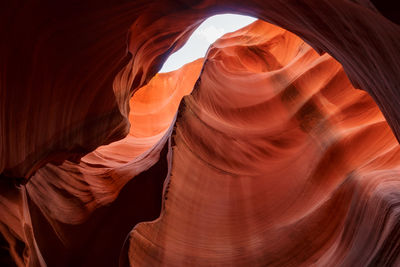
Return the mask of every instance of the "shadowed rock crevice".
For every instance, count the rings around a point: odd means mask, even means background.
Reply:
[[[361,0],[336,0],[269,1],[259,0],[186,1],[174,0],[100,1],[77,4],[73,2],[28,1],[4,1],[0,3],[0,34],[4,37],[0,45],[0,230],[1,260],[19,266],[118,266],[206,266],[348,266],[399,265],[398,215],[400,150],[395,136],[400,137],[400,28],[385,2]],[[164,60],[181,47],[193,32],[207,17],[226,12],[248,15],[262,19],[245,28],[222,37],[211,46],[206,56],[171,73],[157,74]]]
[[[33,226],[39,247],[41,250],[48,266],[118,266],[120,251],[127,235],[136,224],[140,222],[154,220],[159,216],[161,209],[161,199],[164,180],[166,176],[167,164],[166,154],[168,149],[166,144],[160,154],[160,160],[148,170],[143,172],[127,183],[121,191],[115,201],[104,207],[99,208],[92,214],[88,220],[81,224],[77,225],[71,225],[59,223],[57,227],[67,238],[64,243],[59,239],[49,223],[35,204],[30,201],[30,206]]]

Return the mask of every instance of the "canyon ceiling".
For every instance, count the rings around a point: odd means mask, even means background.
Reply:
[[[400,260],[400,69],[400,26],[393,7],[386,2],[370,2],[366,0],[259,0],[237,1],[220,0],[96,1],[26,1],[0,2],[0,49],[0,266],[400,266]],[[225,13],[242,14],[260,18],[249,26],[225,35],[212,44],[206,56],[169,73],[157,73],[168,56],[179,49],[202,22],[210,16]]]

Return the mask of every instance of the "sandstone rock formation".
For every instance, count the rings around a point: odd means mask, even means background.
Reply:
[[[138,224],[131,233],[129,243],[129,261],[132,266],[278,266],[356,266],[381,265],[388,266],[400,264],[397,214],[392,206],[400,184],[399,162],[399,146],[384,118],[373,101],[366,93],[353,88],[339,63],[327,54],[321,56],[293,34],[259,20],[250,26],[221,38],[209,49],[202,73],[191,95],[184,97],[173,134],[172,165],[164,197],[164,209],[157,221]]]
[[[400,27],[391,16],[385,17],[367,0],[241,1],[96,1],[78,5],[71,2],[5,2],[0,4],[1,34],[7,37],[1,42],[0,117],[0,227],[1,261],[2,265],[33,266],[135,266],[244,266],[395,266],[400,264],[398,214],[399,160],[400,112],[399,107]],[[204,60],[195,61],[172,73],[155,75],[163,61],[183,44],[198,25],[208,16],[228,12],[251,15],[274,24],[258,21],[246,28],[225,36],[213,44]]]

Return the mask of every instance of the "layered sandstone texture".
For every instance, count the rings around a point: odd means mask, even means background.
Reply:
[[[0,265],[10,266],[400,266],[400,225],[398,204],[400,200],[400,148],[397,141],[400,136],[400,28],[391,12],[366,0],[240,1],[138,1],[99,1],[76,4],[69,1],[20,2],[6,1],[0,4],[0,29],[3,37],[0,53]],[[204,59],[194,61],[173,72],[155,74],[168,55],[180,48],[199,24],[209,16],[227,12],[250,15],[262,19],[242,29],[224,36],[211,45]]]
[[[164,197],[164,205],[160,218],[153,222],[139,223],[130,234],[129,261],[133,266],[252,266],[365,266],[375,263],[383,265],[400,264],[397,214],[392,206],[400,184],[400,148],[390,128],[374,102],[368,94],[352,87],[340,64],[327,54],[321,56],[299,38],[282,29],[260,21],[221,38],[209,49],[201,75],[191,95],[183,98],[173,134],[172,164]]]

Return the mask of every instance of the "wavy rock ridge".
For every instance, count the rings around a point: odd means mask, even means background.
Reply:
[[[308,266],[312,264],[319,266],[366,266],[378,262],[383,266],[390,266],[399,262],[396,214],[392,207],[400,180],[398,171],[399,147],[385,120],[372,100],[367,94],[352,87],[339,63],[328,55],[321,56],[296,36],[280,28],[258,21],[250,26],[220,39],[209,50],[201,76],[192,94],[185,97],[176,123],[172,156],[172,168],[161,217],[153,222],[140,224],[132,231],[129,248],[131,265],[194,266]],[[376,233],[377,229],[383,229],[381,234]]]
[[[140,1],[86,4],[78,8],[72,3],[13,3],[9,1],[0,4],[1,34],[8,37],[1,45],[0,116],[0,237],[2,265],[33,266],[114,266],[152,266],[209,265],[292,266],[399,266],[398,192],[398,144],[391,130],[399,137],[398,87],[400,27],[384,17],[367,1],[217,1]],[[307,42],[278,27],[259,21],[248,27],[223,37],[210,48],[206,59],[194,62],[173,73],[154,75],[165,58],[180,47],[200,23],[208,16],[228,11],[252,15],[286,28]],[[193,89],[192,95],[184,97],[176,116],[176,110],[183,95],[187,94]]]

